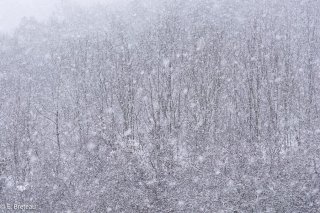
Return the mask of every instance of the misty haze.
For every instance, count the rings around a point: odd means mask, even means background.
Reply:
[[[313,0],[95,0],[0,0],[0,212],[83,213],[243,213],[320,213],[320,1]]]

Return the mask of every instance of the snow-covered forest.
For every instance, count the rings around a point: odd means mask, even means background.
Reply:
[[[106,6],[80,7],[67,4],[46,23],[30,18],[24,18],[13,34],[0,34],[0,203],[36,205],[36,212],[61,212],[170,213],[224,212],[228,213],[257,212],[320,213],[320,17],[320,2],[316,0],[132,0]]]

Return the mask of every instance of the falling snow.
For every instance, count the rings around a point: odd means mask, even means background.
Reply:
[[[241,0],[110,0],[110,4],[102,1],[69,0],[59,1],[54,13],[44,18],[38,18],[39,13],[47,13],[45,2],[36,0],[37,4],[19,11],[29,14],[36,8],[43,8],[34,18],[24,17],[13,31],[0,33],[0,212],[6,212],[6,204],[29,205],[36,207],[36,212],[86,212],[145,213],[250,212],[292,212],[315,213],[320,211],[320,39],[320,1],[298,0],[271,1]],[[11,12],[4,9],[14,7],[16,1],[0,1],[0,32],[5,17],[12,17]]]

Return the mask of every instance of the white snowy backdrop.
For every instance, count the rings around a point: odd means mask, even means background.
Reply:
[[[243,1],[229,0],[133,0],[119,6],[74,7],[67,5],[46,22],[39,22],[34,19],[25,19],[11,35],[1,34],[0,40],[0,203],[36,204],[39,212],[236,212],[318,212],[320,208],[320,42],[320,2],[315,0],[247,0]]]

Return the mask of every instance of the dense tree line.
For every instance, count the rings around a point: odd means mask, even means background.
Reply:
[[[228,0],[218,1],[199,0],[151,1],[130,1],[118,8],[100,6],[89,9],[67,6],[47,23],[40,23],[32,19],[24,19],[13,35],[1,35],[0,43],[0,202],[36,204],[41,212],[316,212],[320,210],[320,119],[319,115],[320,93],[319,57],[320,49],[320,4],[316,1],[232,1]]]

